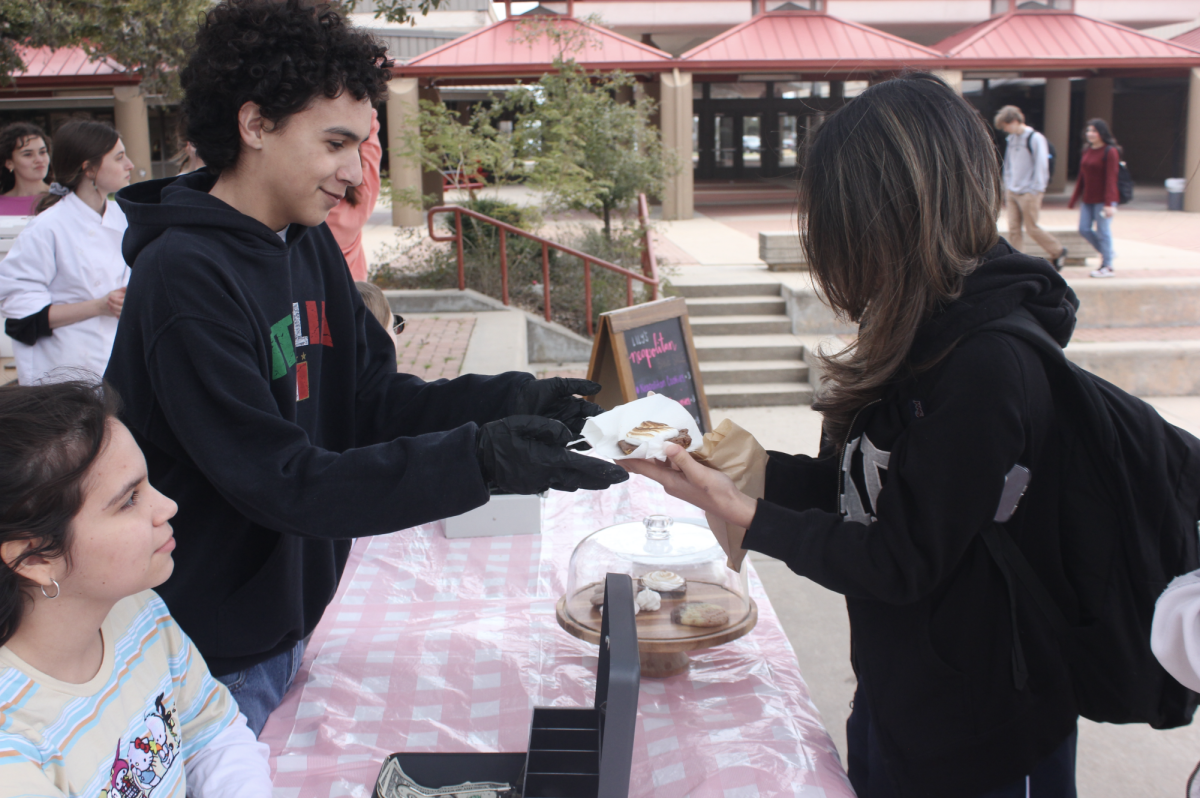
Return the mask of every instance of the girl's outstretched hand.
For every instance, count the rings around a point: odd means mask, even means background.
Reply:
[[[737,489],[732,480],[720,471],[707,467],[695,461],[687,451],[677,444],[668,444],[666,448],[667,459],[666,463],[651,459],[624,459],[615,461],[628,471],[650,478],[663,485],[667,493],[691,504],[736,526],[749,529],[758,503]]]

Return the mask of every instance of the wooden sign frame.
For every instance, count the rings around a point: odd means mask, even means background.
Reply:
[[[632,329],[676,318],[680,321],[688,363],[704,429],[702,434],[713,429],[707,400],[700,371],[685,301],[682,297],[672,297],[600,314],[599,327],[595,336],[588,371],[588,378],[603,385],[603,391],[590,399],[606,410],[638,398],[624,333]]]

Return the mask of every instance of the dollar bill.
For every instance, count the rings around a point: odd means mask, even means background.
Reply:
[[[396,760],[392,758],[387,760],[380,774],[377,782],[380,798],[508,798],[516,794],[511,785],[499,782],[466,782],[455,785],[439,787],[429,787],[418,784],[404,772]]]

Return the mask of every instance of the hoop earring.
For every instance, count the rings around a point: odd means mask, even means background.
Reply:
[[[56,589],[56,593],[52,596],[48,594],[45,589],[45,585],[41,586],[41,591],[44,597],[52,600],[57,598],[61,593],[61,588],[59,584],[56,580],[52,579],[52,582]]]

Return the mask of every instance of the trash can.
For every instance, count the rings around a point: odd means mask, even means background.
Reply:
[[[1184,194],[1186,183],[1185,178],[1170,178],[1165,180],[1165,184],[1168,194],[1168,210],[1175,211],[1182,211],[1184,202]]]

